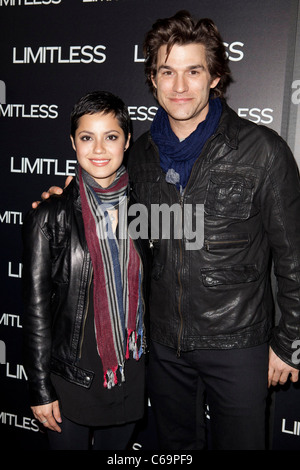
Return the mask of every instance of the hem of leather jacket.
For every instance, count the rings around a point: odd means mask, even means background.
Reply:
[[[67,363],[57,358],[51,358],[50,368],[52,373],[60,376],[66,380],[74,384],[79,385],[85,388],[90,388],[94,377],[94,372],[92,371],[80,368],[72,364]]]
[[[259,345],[268,342],[270,339],[270,332],[266,329],[266,325],[264,325],[250,331],[233,334],[216,335],[212,335],[193,337],[189,336],[182,338],[180,342],[180,351],[183,352],[198,349],[239,349],[258,346]],[[156,342],[163,344],[172,348],[178,349],[178,342],[166,335],[162,335],[162,331],[155,335],[155,332],[151,332],[151,339]]]

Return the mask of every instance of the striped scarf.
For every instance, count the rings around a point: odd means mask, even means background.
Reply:
[[[117,369],[120,373],[121,381],[125,381],[124,367],[125,359],[129,359],[129,352],[132,351],[134,357],[137,361],[142,353],[143,333],[143,317],[141,297],[141,262],[132,240],[129,236],[127,228],[127,197],[128,175],[123,165],[118,171],[114,182],[107,188],[102,188],[79,166],[77,174],[80,192],[86,240],[91,257],[94,273],[94,316],[96,340],[98,352],[103,364],[104,380],[104,387],[111,389],[118,382]],[[119,235],[118,240],[112,230],[111,223],[107,210],[118,208],[119,219],[118,224]]]

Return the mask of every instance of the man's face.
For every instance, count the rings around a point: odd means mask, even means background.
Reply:
[[[166,45],[161,46],[158,52],[156,77],[152,78],[153,83],[157,90],[157,98],[159,103],[165,110],[168,113],[171,126],[174,132],[179,129],[190,129],[189,133],[196,128],[199,123],[205,120],[208,110],[208,104],[210,89],[215,87],[218,83],[220,78],[212,79],[208,70],[206,60],[204,45],[194,43],[186,45],[174,45],[166,61]]]

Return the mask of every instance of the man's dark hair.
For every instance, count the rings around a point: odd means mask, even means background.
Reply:
[[[228,59],[223,41],[219,32],[216,26],[212,20],[206,18],[198,20],[193,19],[189,12],[183,10],[178,12],[172,17],[163,19],[159,19],[153,24],[152,28],[147,34],[144,42],[143,49],[145,60],[145,67],[146,81],[154,95],[156,95],[156,90],[152,82],[151,78],[155,78],[157,71],[157,57],[159,48],[165,44],[167,47],[167,57],[173,45],[186,45],[194,43],[201,44],[205,47],[206,57],[209,72],[212,78],[220,77],[219,83],[211,92],[220,97],[224,96],[227,87],[231,81],[230,71],[228,63]]]
[[[130,131],[130,119],[127,108],[122,100],[118,96],[106,91],[93,91],[80,98],[78,102],[75,104],[71,113],[71,134],[74,139],[75,133],[78,126],[79,119],[84,115],[89,114],[102,113],[107,114],[112,113],[116,118],[125,135],[125,140],[126,142]]]

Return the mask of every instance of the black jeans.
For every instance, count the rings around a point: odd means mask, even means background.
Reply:
[[[100,427],[94,428],[77,424],[62,416],[62,422],[60,425],[62,432],[58,433],[54,431],[48,431],[48,437],[50,450],[126,450],[128,444],[135,428],[135,423],[128,423],[123,425],[108,427]]]
[[[150,349],[148,377],[148,383],[151,404],[157,426],[158,438],[162,450],[202,450],[208,447],[217,450],[264,450],[265,445],[266,400],[268,393],[267,381],[268,367],[268,345],[264,344],[253,348],[224,350],[196,350],[182,353],[178,359],[174,349],[153,342]],[[206,411],[205,404],[209,407]]]

